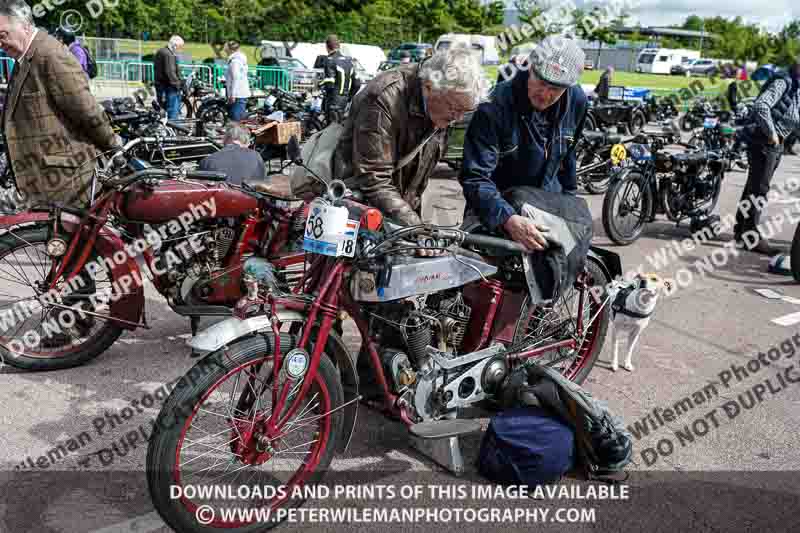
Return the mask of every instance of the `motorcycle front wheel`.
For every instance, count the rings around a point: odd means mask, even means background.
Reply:
[[[603,305],[605,294],[603,287],[612,281],[599,264],[590,256],[586,261],[584,282],[569,288],[552,305],[544,306],[530,305],[528,296],[523,303],[519,320],[516,325],[513,340],[513,346],[535,347],[573,338],[579,342],[577,348],[558,348],[535,359],[535,363],[553,366],[566,378],[579,385],[583,383],[590,373],[602,351],[610,320],[609,305]],[[578,335],[577,325],[579,317],[582,321],[582,334]],[[583,297],[581,307],[581,292]]]
[[[652,211],[652,198],[650,188],[646,186],[645,177],[641,173],[631,171],[613,183],[605,195],[602,212],[602,221],[606,233],[613,242],[620,245],[627,245],[637,240],[641,235]]]
[[[343,431],[344,417],[341,408],[344,395],[339,373],[327,355],[323,354],[319,367],[301,406],[280,430],[270,433],[264,426],[273,409],[273,360],[274,338],[271,334],[243,338],[203,358],[177,385],[163,405],[147,450],[146,466],[149,491],[155,507],[165,522],[177,531],[253,533],[271,528],[281,523],[275,519],[277,509],[297,507],[306,501],[294,488],[320,483],[332,460]],[[191,486],[209,486],[238,493],[243,483],[250,489],[261,488],[263,497],[234,500],[191,493],[187,489]],[[280,340],[281,353],[285,354],[295,345],[296,337],[282,333]],[[300,389],[300,383],[290,386],[284,413]],[[278,377],[282,389],[286,379],[283,370]]]
[[[55,236],[69,244],[71,235],[52,235],[49,228],[40,226],[9,231],[0,238],[0,343],[0,361],[24,370],[53,370],[69,368],[84,364],[107,350],[122,335],[122,329],[113,322],[95,315],[111,315],[107,303],[92,302],[93,295],[111,290],[115,281],[106,264],[90,275],[86,270],[81,271],[81,284],[75,283],[73,291],[68,290],[67,283],[60,279],[56,284],[57,293],[64,295],[59,303],[57,298],[41,299],[48,291],[50,273],[57,267],[59,260],[47,254],[47,244]],[[93,250],[91,258],[96,258],[100,255]]]

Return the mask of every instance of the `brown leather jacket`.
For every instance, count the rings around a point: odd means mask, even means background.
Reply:
[[[435,130],[425,112],[421,84],[418,74],[418,65],[408,65],[381,73],[368,84],[354,99],[334,156],[333,171],[335,177],[344,180],[348,187],[361,192],[366,203],[381,210],[386,217],[405,225],[420,224],[421,196],[436,165],[446,152],[448,130],[442,130],[432,137],[417,156],[397,172],[393,172],[400,160],[416,149],[424,139]]]

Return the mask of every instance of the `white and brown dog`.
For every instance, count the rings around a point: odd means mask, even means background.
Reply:
[[[613,353],[611,368],[615,373],[618,368],[620,343],[626,335],[628,340],[627,352],[623,366],[626,370],[633,372],[634,368],[631,361],[634,349],[643,331],[649,323],[651,316],[655,310],[660,290],[663,286],[669,289],[670,285],[654,274],[639,274],[631,281],[617,280],[610,283],[605,287],[610,300],[612,316],[611,324],[613,331],[612,335]]]

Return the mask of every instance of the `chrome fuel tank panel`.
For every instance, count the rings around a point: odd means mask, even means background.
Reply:
[[[391,276],[387,287],[379,290],[376,286],[376,274],[360,271],[353,276],[351,283],[351,293],[355,301],[368,302],[384,302],[402,299],[417,295],[433,293],[458,287],[479,279],[492,276],[498,271],[496,267],[474,258],[457,254],[450,254],[438,257],[396,257],[392,266]]]

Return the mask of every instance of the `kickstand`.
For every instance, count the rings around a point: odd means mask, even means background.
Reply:
[[[196,316],[192,316],[191,318],[190,316],[190,324],[192,337],[196,336],[199,324],[200,318]]]

